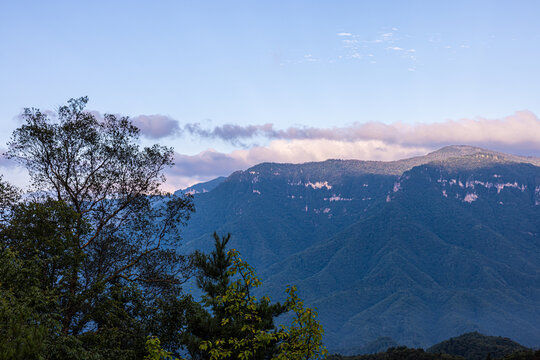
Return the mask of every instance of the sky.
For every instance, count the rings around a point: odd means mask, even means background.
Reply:
[[[167,171],[167,189],[175,190],[263,162],[292,162],[319,161],[331,158],[375,160],[391,160],[423,154],[449,144],[469,144],[522,155],[540,156],[540,26],[538,1],[223,1],[20,1],[0,1],[0,150],[4,151],[13,131],[22,124],[19,115],[25,106],[54,111],[72,97],[89,96],[88,111],[128,115],[141,130],[141,145],[157,143],[175,147],[175,166]],[[23,186],[27,180],[24,170],[2,158],[0,170],[10,182]]]

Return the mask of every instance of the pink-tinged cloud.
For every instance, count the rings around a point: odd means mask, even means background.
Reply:
[[[141,115],[131,118],[132,123],[139,128],[141,132],[141,135],[151,139],[157,139],[165,137],[179,134],[181,130],[178,121],[167,116],[161,115]]]
[[[292,127],[285,130],[276,130],[271,124],[243,126],[227,125],[208,130],[184,127],[185,131],[204,137],[217,138],[233,142],[259,136],[265,136],[271,140],[268,145],[222,153],[211,150],[192,156],[177,155],[176,164],[170,174],[179,181],[173,185],[179,188],[191,185],[199,180],[204,181],[220,175],[228,175],[237,170],[242,170],[262,162],[275,162],[298,163],[310,161],[322,161],[330,158],[341,159],[379,160],[387,161],[401,159],[424,154],[447,145],[466,144],[514,154],[540,156],[540,121],[536,115],[526,110],[501,119],[464,119],[437,123],[412,125],[401,123],[386,124],[374,122],[334,128]],[[181,182],[178,176],[183,177]]]
[[[248,139],[260,136],[272,139],[296,140],[301,139],[320,139],[344,141],[379,140],[386,143],[422,146],[430,146],[467,143],[482,146],[519,146],[525,149],[540,150],[540,121],[537,116],[528,111],[521,111],[502,119],[487,119],[483,118],[452,120],[440,123],[422,124],[406,124],[398,122],[390,124],[372,122],[368,123],[358,123],[345,127],[320,128],[310,127],[291,127],[284,130],[277,129],[271,124],[242,126],[229,124],[216,127],[212,129],[202,129],[199,124],[188,124],[184,127],[184,131],[204,138],[217,138],[231,142]]]
[[[169,189],[178,189],[187,187],[199,182],[209,180],[219,176],[228,175],[237,170],[244,170],[254,165],[264,162],[297,163],[312,161],[323,161],[330,158],[337,159],[358,159],[390,161],[425,154],[433,149],[425,147],[405,146],[393,144],[389,145],[379,141],[344,141],[320,139],[301,139],[297,140],[275,140],[266,146],[259,146],[248,149],[237,150],[227,154],[209,150],[192,156],[176,154],[174,168],[167,171],[167,185]]]
[[[235,170],[246,168],[252,164],[250,163],[234,152],[230,154],[221,153],[211,149],[202,152],[196,155],[189,155],[175,154],[174,164],[173,168],[168,171],[168,174],[176,176],[192,177],[193,176],[213,176],[226,173],[227,174]]]

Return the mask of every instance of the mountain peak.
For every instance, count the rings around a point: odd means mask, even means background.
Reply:
[[[457,155],[458,156],[469,155],[480,152],[491,152],[493,151],[478,147],[467,145],[450,145],[441,148],[433,152],[428,154],[428,156],[432,154]]]

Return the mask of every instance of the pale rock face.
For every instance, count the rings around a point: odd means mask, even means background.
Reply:
[[[506,187],[511,188],[515,188],[520,190],[523,192],[525,191],[526,187],[526,185],[520,185],[516,182],[512,183],[507,183],[503,184],[501,183],[493,185],[497,188],[497,192],[498,194]]]
[[[307,187],[311,187],[314,189],[320,189],[325,188],[328,190],[332,189],[332,186],[327,183],[329,182],[325,181],[323,182],[314,182],[316,183],[309,182],[304,185]]]
[[[391,201],[390,195],[387,195],[386,200],[387,203]]]
[[[396,183],[394,183],[393,190],[394,193],[400,190],[401,186],[402,185],[398,182]]]
[[[535,205],[540,205],[540,186],[536,186],[535,189]]]
[[[323,211],[323,213],[328,213],[332,210],[329,208],[325,208]]]
[[[339,195],[337,195],[333,194],[333,196],[329,198],[324,198],[325,201],[331,201],[329,202],[338,201],[350,201],[353,199],[351,198],[343,198]]]
[[[498,195],[504,188],[514,188],[519,190],[523,192],[527,189],[527,185],[523,184],[518,184],[517,182],[511,183],[510,182],[504,183],[498,183],[486,182],[479,180],[467,180],[464,185],[460,180],[454,179],[447,180],[443,179],[436,180],[444,186],[448,183],[451,187],[453,185],[457,185],[462,188],[475,189],[475,187],[480,186],[484,187],[488,189],[492,188],[496,188]],[[500,177],[500,175],[495,174],[494,177]]]
[[[253,192],[253,193],[261,195],[260,194],[262,193],[258,190],[254,189]]]
[[[471,203],[477,200],[478,199],[478,195],[474,193],[468,193],[463,200],[465,202]]]
[[[446,199],[448,196],[446,190],[442,190],[442,194]]]

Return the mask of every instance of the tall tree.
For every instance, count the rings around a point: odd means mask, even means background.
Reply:
[[[326,351],[322,344],[323,329],[317,319],[317,314],[314,309],[306,308],[297,294],[294,286],[287,288],[288,297],[284,304],[277,303],[271,304],[269,297],[255,298],[254,291],[261,283],[252,267],[242,259],[236,249],[226,250],[231,234],[221,238],[214,232],[214,250],[209,254],[195,253],[195,263],[198,270],[197,283],[203,293],[201,303],[195,303],[184,332],[184,343],[194,359],[218,359],[275,360],[296,359],[300,360],[319,359],[326,357]],[[293,316],[291,325],[274,326],[275,318],[289,311]]]
[[[223,307],[225,315],[221,320],[221,326],[226,328],[232,324],[240,325],[235,332],[226,332],[223,336],[200,342],[200,349],[206,353],[210,360],[240,359],[249,360],[261,359],[276,360],[297,360],[324,359],[327,353],[322,342],[323,329],[317,319],[317,314],[315,310],[304,307],[303,303],[297,295],[295,286],[289,286],[286,291],[289,295],[284,306],[277,304],[272,306],[268,297],[262,297],[260,301],[253,295],[253,290],[262,284],[252,267],[242,259],[237,251],[233,249],[228,252],[231,257],[232,263],[228,270],[228,275],[234,280],[229,283],[224,294],[216,296],[218,305]],[[274,306],[278,306],[281,312],[293,312],[293,320],[290,326],[282,325],[278,328],[268,324],[274,319],[268,316],[268,309]]]
[[[113,342],[116,337],[106,330],[126,328],[125,337],[116,341],[127,349],[131,344],[126,339],[142,324],[140,320],[153,316],[149,306],[157,307],[164,299],[176,299],[190,269],[189,261],[178,252],[181,227],[185,224],[194,208],[190,197],[165,194],[159,188],[165,179],[162,171],[173,165],[173,152],[171,148],[157,145],[141,148],[138,143],[139,131],[128,118],[109,115],[99,118],[94,114],[85,110],[88,98],[70,99],[53,117],[37,109],[25,109],[22,117],[26,122],[13,133],[7,154],[28,169],[32,182],[32,195],[6,213],[10,218],[2,233],[3,241],[22,261],[31,261],[41,267],[42,285],[53,292],[57,299],[61,335],[73,336],[89,345]],[[138,346],[144,348],[144,336]]]
[[[244,335],[242,330],[247,324],[246,319],[239,314],[233,318],[227,308],[228,304],[222,301],[233,282],[231,270],[234,266],[234,253],[227,250],[231,235],[220,237],[214,232],[214,250],[208,255],[197,251],[194,255],[197,272],[197,284],[203,293],[201,303],[193,302],[191,312],[187,321],[187,325],[183,333],[184,344],[194,359],[210,359],[210,353],[200,347],[202,343],[213,342],[219,339],[230,339]],[[285,307],[279,303],[271,304],[266,298],[256,302],[254,297],[253,306],[259,315],[257,321],[252,323],[255,328],[262,331],[270,331],[274,329],[274,318],[285,312]],[[254,359],[263,359],[272,349],[275,345],[275,341],[265,345]],[[249,291],[249,286],[243,289]]]

